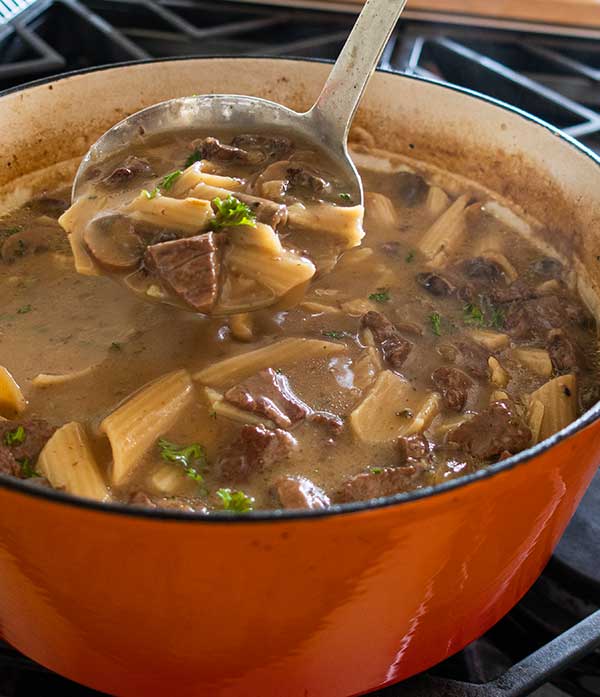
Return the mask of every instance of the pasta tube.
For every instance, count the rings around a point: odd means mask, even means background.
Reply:
[[[112,481],[117,487],[126,481],[158,438],[172,427],[185,409],[193,401],[193,384],[187,370],[178,370],[162,377],[145,387],[119,407],[102,421],[100,428],[107,436],[111,444],[113,456]]]
[[[8,416],[13,416],[21,413],[27,408],[27,402],[19,386],[10,373],[5,367],[0,366],[0,414]]]
[[[374,444],[392,441],[399,437],[413,434],[425,430],[441,409],[441,398],[436,392],[425,395],[413,389],[410,383],[393,372],[387,370],[380,373],[369,393],[350,415],[350,424],[356,436],[365,443]]]
[[[468,200],[468,195],[464,194],[455,200],[452,204],[431,226],[420,239],[418,246],[423,255],[436,267],[443,265],[453,251],[461,244],[465,231],[465,210]]]
[[[539,427],[533,420],[531,430],[534,431],[534,425],[537,432],[537,440],[541,441],[557,432],[576,419],[577,413],[577,382],[574,373],[557,377],[549,381],[537,390],[531,394],[529,405],[529,414],[540,420]],[[536,406],[536,402],[540,403],[543,408],[542,419],[538,418],[542,408]]]
[[[178,199],[157,194],[151,198],[143,192],[128,206],[129,210],[134,218],[153,224],[168,228],[187,232],[191,235],[205,231],[208,227],[210,221],[214,216],[210,202],[192,198]]]
[[[288,338],[248,352],[240,354],[209,366],[194,374],[193,378],[202,384],[218,388],[225,388],[233,385],[265,368],[276,368],[291,363],[296,363],[316,358],[324,358],[344,352],[345,348],[342,344],[305,338]]]
[[[45,445],[38,459],[37,468],[42,475],[49,481],[54,488],[63,490],[71,494],[101,501],[106,501],[110,499],[110,494],[91,449],[90,442],[83,426],[76,422],[70,422],[58,429]]]

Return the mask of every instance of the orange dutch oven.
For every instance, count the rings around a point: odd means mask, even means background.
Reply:
[[[324,697],[354,695],[402,680],[450,656],[487,630],[521,598],[544,567],[600,462],[600,412],[598,405],[551,439],[479,472],[438,486],[378,500],[301,513],[257,512],[236,518],[104,506],[3,478],[0,484],[0,631],[7,641],[41,664],[76,681],[111,694],[128,696],[229,697]],[[578,279],[594,291],[600,278],[600,166],[593,154],[551,127],[515,109],[467,91],[397,74],[378,72],[371,83],[358,117],[383,147],[450,169],[500,192],[546,223],[555,246],[570,254]],[[7,92],[0,99],[0,128],[3,136],[0,183],[82,153],[111,124],[148,104],[187,94],[234,90],[279,101],[300,110],[313,102],[330,67],[321,63],[292,60],[208,58],[131,64],[69,75]]]

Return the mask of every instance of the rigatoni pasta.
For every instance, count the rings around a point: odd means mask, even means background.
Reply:
[[[101,431],[106,434],[111,444],[113,460],[111,475],[112,483],[118,486],[126,481],[132,474],[146,453],[156,442],[159,437],[170,429],[193,399],[193,384],[187,371],[179,370],[162,377],[144,388],[105,418],[100,425]]]
[[[40,472],[50,483],[55,488],[77,496],[103,501],[110,501],[110,494],[92,450],[90,441],[83,426],[76,422],[70,422],[58,429],[45,445],[39,456],[37,466]]]

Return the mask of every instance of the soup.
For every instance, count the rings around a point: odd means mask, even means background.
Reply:
[[[546,243],[542,226],[475,184],[356,142],[352,151],[366,186],[363,245],[346,251],[329,273],[315,274],[278,305],[222,318],[205,316],[164,304],[151,304],[122,288],[124,275],[86,276],[75,271],[70,245],[57,220],[68,206],[68,185],[35,197],[3,218],[0,227],[2,241],[0,375],[0,464],[3,474],[93,499],[202,512],[318,508],[390,495],[437,484],[477,470],[520,451],[560,430],[596,401],[596,323],[577,292],[573,270]],[[353,202],[337,205],[340,191],[305,193],[300,204],[351,210]],[[170,160],[162,142],[135,156],[162,162],[161,177],[181,159],[181,143]],[[287,241],[288,231],[281,230],[282,245],[318,267],[318,254]],[[243,179],[241,171],[213,160],[212,176]],[[272,189],[270,201],[287,208],[297,203],[287,191]],[[251,172],[255,182],[276,160],[263,163]],[[174,191],[168,197],[183,201],[187,193]],[[339,251],[320,257],[331,260]]]

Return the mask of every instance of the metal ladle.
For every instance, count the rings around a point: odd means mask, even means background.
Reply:
[[[307,112],[299,113],[277,103],[251,96],[219,94],[197,95],[168,100],[141,110],[123,120],[104,133],[91,147],[79,166],[72,189],[73,201],[77,198],[89,167],[140,140],[140,134],[144,133],[144,139],[157,133],[187,129],[204,130],[208,132],[216,127],[239,133],[263,132],[271,128],[283,131],[293,139],[295,135],[306,142],[316,144],[339,167],[345,190],[349,192],[355,202],[363,203],[363,191],[361,179],[348,153],[347,140],[349,128],[364,91],[407,0],[367,0],[315,104]]]

